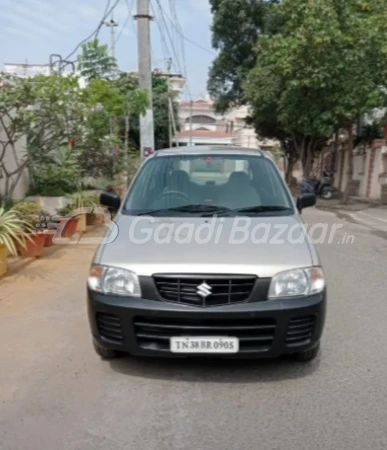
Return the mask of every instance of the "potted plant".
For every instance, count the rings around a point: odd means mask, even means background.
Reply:
[[[84,204],[85,200],[85,196],[84,192],[80,191],[76,193],[71,195],[72,203],[68,206],[72,206],[72,211],[79,210],[80,210],[86,206]],[[81,213],[79,214],[78,215],[78,221],[76,231],[82,233],[86,231],[86,213]]]
[[[7,255],[17,256],[17,244],[24,246],[24,240],[19,236],[23,235],[23,231],[29,225],[23,222],[15,212],[11,210],[7,211],[4,207],[0,207],[0,276],[4,275],[7,271]]]
[[[22,234],[19,235],[20,238],[17,242],[18,253],[24,257],[32,257],[39,258],[43,253],[45,241],[45,235],[41,232],[37,232],[37,225],[42,212],[40,205],[30,202],[19,202],[11,209],[23,222],[23,227]],[[23,240],[23,244],[19,242]]]
[[[94,226],[103,222],[100,214],[93,212],[88,212],[86,215],[86,224],[89,226]],[[85,198],[84,203],[84,207],[91,208],[95,208],[99,206],[99,199],[97,195],[90,195]]]
[[[45,242],[44,246],[49,247],[54,245],[53,239],[56,233],[56,231],[59,226],[59,224],[55,223],[52,218],[47,212],[43,212],[41,216],[39,218],[39,222],[37,225],[38,230],[39,230],[44,234],[45,238]]]
[[[66,206],[57,210],[57,212],[60,216],[58,220],[62,230],[61,236],[67,238],[71,238],[77,231],[77,225],[80,217],[75,217],[71,216],[74,209],[74,205],[70,204]]]
[[[86,212],[82,212],[82,209],[91,208],[96,208],[99,204],[99,198],[95,195],[89,195],[82,191],[80,191],[68,197],[73,201],[67,207],[72,209],[70,210],[74,213],[79,210],[78,218],[78,222],[76,231],[82,233],[86,231],[86,225],[93,225],[98,222],[99,215],[97,214]]]

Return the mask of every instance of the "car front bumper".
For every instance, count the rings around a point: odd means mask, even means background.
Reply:
[[[272,357],[304,351],[314,348],[320,341],[324,326],[326,310],[326,292],[309,297],[245,303],[208,308],[200,308],[158,301],[101,294],[88,290],[88,315],[93,338],[101,347],[129,353],[133,355],[178,357],[185,356],[199,356],[188,354],[173,354],[169,347],[170,337],[185,336],[202,336],[239,337],[240,347],[238,354],[209,355],[216,356],[238,358]]]

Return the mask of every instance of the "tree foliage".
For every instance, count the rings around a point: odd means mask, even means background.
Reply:
[[[383,18],[387,13],[387,4],[381,0],[366,2],[359,0],[331,1],[333,0],[285,0],[282,4],[277,6],[285,20],[280,33],[261,36],[259,43],[256,67],[249,73],[246,90],[253,102],[255,115],[262,114],[264,108],[270,105],[276,104],[276,116],[282,129],[290,134],[301,156],[305,156],[304,167],[308,173],[313,154],[317,147],[332,135],[337,128],[342,127],[347,129],[349,138],[350,169],[348,175],[350,181],[352,177],[351,162],[352,158],[353,126],[361,114],[365,113],[385,103],[385,91],[383,87],[387,78],[386,52],[387,24]],[[303,136],[301,141],[297,135]]]
[[[260,34],[265,28],[265,18],[269,27],[269,8],[274,1],[258,0],[254,1],[248,0],[210,0],[211,8],[213,14],[212,35],[212,42],[215,49],[220,51],[213,63],[209,73],[208,90],[214,100],[218,111],[223,112],[232,106],[247,102],[243,88],[243,83],[247,74],[255,65],[256,60],[255,49]]]
[[[262,136],[276,138],[281,141],[283,150],[289,143],[292,153],[303,160],[305,173],[308,175],[314,152],[319,150],[338,128],[346,128],[349,138],[350,167],[348,175],[350,181],[352,177],[352,161],[353,125],[363,113],[385,104],[387,69],[386,59],[387,39],[387,3],[383,0],[286,0],[275,2],[212,0],[214,16],[213,32],[215,44],[220,51],[211,73],[209,85],[221,109],[239,102],[248,102],[252,107],[251,122]],[[230,27],[233,16],[247,19],[238,27]],[[254,56],[246,58],[247,50]],[[219,70],[218,76],[214,70],[214,66]]]
[[[2,136],[0,143],[0,161],[1,175],[4,185],[2,195],[7,198],[11,197],[22,175],[24,169],[28,166],[33,169],[42,164],[49,161],[53,152],[63,143],[67,144],[70,139],[78,139],[82,135],[84,126],[85,108],[80,99],[80,90],[77,76],[62,77],[58,75],[46,76],[39,76],[27,79],[20,78],[2,73],[1,77],[7,85],[0,89],[0,129]]]
[[[77,75],[62,76],[55,74],[24,79],[0,73],[1,80],[6,82],[6,87],[0,87],[0,166],[1,196],[10,199],[25,169],[29,167],[33,193],[37,194],[50,193],[57,195],[73,189],[80,181],[78,176],[113,178],[117,173],[127,170],[132,152],[139,154],[139,116],[145,113],[149,100],[145,90],[139,89],[137,76],[116,71],[116,62],[107,55],[107,46],[101,46],[97,40],[83,46],[79,61],[81,72],[87,79],[86,87],[81,87],[80,79]],[[169,97],[168,81],[155,73],[153,77],[156,149],[167,147],[169,139],[168,101]],[[61,158],[64,150],[68,152],[65,159]],[[108,78],[113,71],[115,76]]]
[[[89,107],[90,111],[87,117],[87,131],[80,145],[83,149],[81,157],[83,172],[89,176],[111,178],[118,172],[126,169],[128,148],[127,141],[129,132],[124,129],[131,115],[136,116],[144,113],[149,102],[147,92],[141,89],[136,88],[136,84],[128,74],[121,74],[116,80],[107,80],[99,79],[91,80],[83,91],[83,100]]]
[[[79,84],[79,77],[74,75],[62,77],[56,74],[48,76],[40,75],[24,81],[30,95],[24,99],[28,104],[28,112],[29,130],[28,135],[30,152],[33,152],[33,158],[35,163],[42,161],[60,146],[67,143],[72,139],[77,141],[81,139],[85,128],[85,119],[88,113],[87,106],[82,100],[82,90]],[[23,83],[20,79],[17,83]]]
[[[108,45],[100,44],[99,39],[95,39],[82,45],[81,53],[78,57],[78,69],[83,77],[84,77],[88,80],[105,79],[115,74],[118,70],[117,62],[115,58],[109,55]]]

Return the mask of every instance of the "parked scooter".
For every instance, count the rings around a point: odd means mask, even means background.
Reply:
[[[333,183],[332,177],[326,172],[324,171],[320,180],[315,178],[302,179],[300,185],[301,193],[314,193],[315,195],[327,200],[331,199],[333,196],[334,190],[332,185]]]

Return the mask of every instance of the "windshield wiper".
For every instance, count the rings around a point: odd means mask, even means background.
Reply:
[[[152,215],[156,214],[180,212],[183,213],[194,214],[198,213],[202,217],[207,217],[212,216],[218,214],[229,214],[250,213],[257,214],[261,213],[272,212],[291,211],[291,208],[283,206],[256,206],[244,208],[237,209],[233,209],[226,207],[214,205],[198,204],[193,204],[189,205],[185,205],[178,207],[159,209],[146,211],[136,215],[139,216]]]
[[[178,207],[160,209],[147,211],[136,215],[138,216],[151,215],[159,213],[177,212],[190,213],[211,213],[222,212],[220,213],[231,211],[230,209],[225,207],[213,205],[197,204],[192,204],[190,205],[185,205]]]
[[[234,212],[239,213],[259,213],[272,212],[291,211],[291,207],[282,206],[266,205],[264,206],[256,206],[237,209],[234,210]]]

